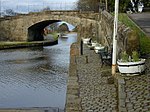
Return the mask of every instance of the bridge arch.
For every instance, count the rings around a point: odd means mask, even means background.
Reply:
[[[43,40],[43,36],[40,34],[44,28],[45,27],[50,24],[54,22],[64,21],[68,23],[73,25],[74,26],[78,26],[80,24],[81,20],[77,13],[80,13],[78,12],[71,11],[69,12],[60,12],[62,13],[55,11],[57,12],[53,12],[43,13],[45,12],[38,13],[34,13],[22,15],[14,16],[16,17],[11,17],[4,19],[0,21],[1,24],[0,25],[0,33],[1,37],[5,38],[6,40],[15,41],[24,41]]]
[[[40,41],[44,40],[43,33],[43,29],[50,24],[57,22],[60,22],[60,20],[47,20],[40,22],[36,23],[28,28],[28,34],[27,38],[29,38],[26,40],[31,41]]]

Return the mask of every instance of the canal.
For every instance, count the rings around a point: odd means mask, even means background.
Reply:
[[[17,49],[1,50],[0,53],[0,108],[22,108],[43,107],[53,107],[61,109],[64,109],[65,105],[66,98],[66,94],[67,86],[66,86],[68,74],[69,61],[70,49],[70,45],[74,42],[76,41],[77,35],[74,33],[70,33],[72,34],[68,34],[68,39],[67,37],[61,38],[59,38],[58,45],[43,47],[37,47],[29,48]]]

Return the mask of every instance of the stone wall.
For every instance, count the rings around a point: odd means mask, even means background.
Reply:
[[[16,19],[12,18],[7,19],[9,20],[1,21],[0,24],[0,38],[1,36],[2,40],[6,41],[5,40],[9,41],[7,40],[12,41],[25,41],[27,40],[28,26],[28,21],[29,19],[26,20],[26,17],[22,18],[18,17],[20,18],[14,18]]]
[[[111,48],[112,50],[113,35],[113,31],[114,19],[112,15],[105,11],[102,12],[98,14],[98,13],[93,16],[95,17],[91,19],[87,18],[82,18],[80,19],[80,23],[78,27],[78,34],[80,38],[78,38],[78,40],[79,42],[81,38],[93,38],[91,39],[95,40],[103,45],[108,46],[110,50]],[[139,48],[139,41],[137,33],[132,30],[128,27],[127,27],[123,24],[119,22],[118,25],[118,35],[116,39],[117,39],[117,55],[119,59],[119,53],[125,50],[126,50],[130,55],[132,51],[140,49]]]
[[[130,29],[130,28],[119,22],[118,25],[118,36],[116,37],[117,41],[117,47],[118,45],[117,50],[118,54],[122,51],[126,50],[130,55],[132,51],[140,49],[139,48],[139,38],[136,32]],[[114,20],[112,14],[111,16],[108,12],[104,11],[104,13],[103,11],[101,15],[101,19],[100,23],[101,22],[100,26],[99,26],[101,30],[100,33],[100,34],[103,38],[99,40],[104,41],[101,43],[104,43],[110,46],[112,45],[113,35],[113,23],[114,25],[113,20]]]

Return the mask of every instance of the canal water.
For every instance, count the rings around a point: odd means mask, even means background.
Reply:
[[[74,34],[68,34],[68,39],[67,37],[59,38],[58,45],[43,47],[25,48],[21,49],[1,50],[0,53],[0,108],[22,108],[43,107],[53,107],[61,109],[64,109],[65,105],[66,97],[66,89],[67,89],[66,85],[68,74],[70,47],[71,43],[75,42],[77,36],[74,32]]]

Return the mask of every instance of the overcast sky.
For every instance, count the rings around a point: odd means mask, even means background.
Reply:
[[[50,6],[50,9],[54,10],[58,9],[56,10],[63,10],[67,9],[65,10],[69,9],[68,10],[76,6],[73,6],[76,4],[74,3],[78,1],[76,0],[0,0],[1,11],[3,11],[7,9],[12,9],[17,12],[24,12],[37,11],[42,9],[48,6],[49,8]]]

